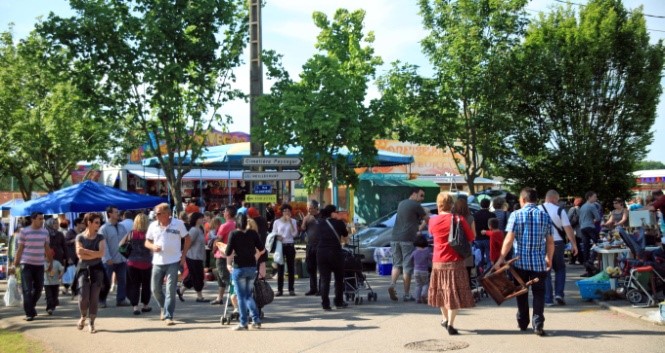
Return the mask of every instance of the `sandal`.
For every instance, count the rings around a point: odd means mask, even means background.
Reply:
[[[95,334],[97,332],[94,326],[94,324],[90,323],[88,326],[89,331],[91,334]]]
[[[213,301],[209,303],[212,305],[220,305],[222,304],[222,300],[216,299]]]
[[[185,300],[180,287],[179,286],[176,290],[176,294],[177,294],[180,301],[182,302],[186,301]]]
[[[81,317],[77,324],[77,329],[82,331],[85,325],[86,318],[85,317]]]

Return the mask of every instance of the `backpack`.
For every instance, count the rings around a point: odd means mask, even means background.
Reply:
[[[574,210],[570,217],[569,218],[570,223],[572,228],[576,228],[579,224],[579,211],[577,208],[573,208]]]

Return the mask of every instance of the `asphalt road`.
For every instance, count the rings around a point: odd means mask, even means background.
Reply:
[[[656,325],[602,308],[596,304],[581,301],[574,284],[575,276],[571,276],[566,292],[568,305],[547,308],[545,327],[548,337],[539,337],[530,332],[519,332],[514,318],[516,312],[514,299],[498,307],[490,298],[483,298],[475,308],[462,311],[455,323],[461,334],[452,338],[439,324],[441,318],[437,309],[422,304],[389,301],[387,293],[388,278],[369,274],[368,281],[378,294],[378,301],[368,303],[366,296],[362,305],[352,304],[346,309],[323,312],[318,298],[304,296],[306,279],[296,280],[297,296],[275,298],[274,302],[264,308],[265,318],[261,329],[238,332],[230,330],[235,325],[220,325],[221,306],[194,302],[194,292],[186,293],[186,302],[176,304],[176,325],[168,327],[160,320],[158,310],[135,317],[127,307],[101,309],[96,324],[98,333],[94,335],[75,329],[78,312],[75,301],[61,297],[61,305],[51,317],[44,313],[43,298],[38,307],[39,315],[33,322],[24,322],[21,308],[0,308],[0,326],[17,329],[43,342],[55,352],[69,353],[86,352],[303,352],[391,352],[442,351],[447,348],[462,347],[463,352],[617,352],[626,353],[665,352],[665,326]],[[208,282],[204,293],[209,299],[217,288],[215,282]],[[115,293],[110,293],[109,302],[113,303]],[[270,285],[277,286],[273,279]]]

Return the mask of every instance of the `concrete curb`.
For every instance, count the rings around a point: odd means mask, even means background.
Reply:
[[[603,301],[598,300],[594,300],[595,303],[601,307],[620,314],[638,319],[661,326],[665,326],[665,322],[661,321],[657,321],[653,319],[646,315],[643,315],[622,307],[615,306]],[[654,310],[658,311],[658,307],[654,307]]]

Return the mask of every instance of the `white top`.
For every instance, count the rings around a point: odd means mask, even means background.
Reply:
[[[558,205],[548,202],[542,204],[547,211],[553,224],[552,229],[551,229],[554,241],[562,241],[564,240],[554,226],[558,227],[563,230],[565,230],[564,226],[570,226],[570,222],[565,209],[563,209],[561,213],[561,217],[559,217],[558,211],[560,207]]]
[[[294,244],[294,238],[298,235],[297,224],[295,219],[291,218],[291,226],[281,218],[278,219],[273,222],[273,232],[278,235],[282,236],[282,244]]]
[[[160,225],[158,221],[155,221],[150,224],[146,233],[146,239],[151,240],[154,245],[160,246],[162,250],[153,254],[152,264],[157,265],[161,265],[172,264],[180,261],[182,256],[181,239],[188,235],[188,233],[182,221],[171,217],[169,226],[164,227]]]

